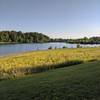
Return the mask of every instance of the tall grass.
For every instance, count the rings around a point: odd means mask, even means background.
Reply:
[[[11,78],[23,76],[29,74],[36,73],[34,72],[39,72],[47,70],[52,69],[59,67],[62,67],[76,64],[89,61],[98,60],[100,59],[100,49],[99,47],[97,48],[85,48],[69,49],[58,49],[54,50],[40,51],[28,52],[20,54],[13,55],[6,57],[8,56],[4,57],[0,57],[0,79]]]

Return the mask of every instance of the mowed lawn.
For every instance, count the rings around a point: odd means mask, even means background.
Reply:
[[[72,66],[63,68],[56,69],[41,73],[35,74],[31,76],[27,76],[22,78],[12,80],[8,80],[0,81],[0,100],[100,100],[100,61],[95,61],[93,62],[89,62],[82,64]]]

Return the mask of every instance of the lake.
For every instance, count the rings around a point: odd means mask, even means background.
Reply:
[[[77,44],[62,43],[58,42],[53,42],[55,43],[33,43],[19,44],[1,44],[0,47],[0,56],[5,55],[7,55],[17,53],[30,51],[37,50],[46,50],[50,47],[55,48],[61,48],[65,46],[65,47],[70,48],[76,48],[77,46]],[[96,45],[97,44],[89,45],[91,44],[87,45],[80,45],[83,47],[95,47],[100,46],[100,44]]]

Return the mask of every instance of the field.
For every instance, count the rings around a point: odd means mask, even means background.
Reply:
[[[22,78],[10,80],[5,80],[0,82],[0,100],[100,100],[100,61],[93,61],[95,62],[90,62],[82,64],[72,66],[68,67],[60,68],[48,71],[47,72],[39,73],[29,76]]]
[[[91,61],[100,60],[100,49],[99,47],[97,48],[85,48],[69,49],[58,49],[54,50],[40,51],[28,52],[20,54],[11,55],[7,57],[8,56],[2,57],[0,57],[0,79],[6,79],[10,78],[21,77],[26,75],[31,74],[38,72],[47,71],[45,70],[53,69],[59,67],[64,67],[66,66],[78,64]]]

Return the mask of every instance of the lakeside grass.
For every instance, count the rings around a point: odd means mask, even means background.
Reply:
[[[7,79],[11,78],[20,77],[30,74],[36,73],[37,72],[41,72],[46,70],[53,69],[57,67],[61,67],[77,64],[90,61],[99,60],[100,60],[100,47],[95,47],[97,48],[84,48],[68,49],[58,49],[54,50],[38,51],[28,52],[14,55],[2,57],[0,57],[0,79]]]
[[[0,100],[100,100],[100,61],[96,61],[94,62],[90,62],[78,65],[68,67],[56,69],[41,73],[36,74],[22,78],[11,80],[0,81]]]

